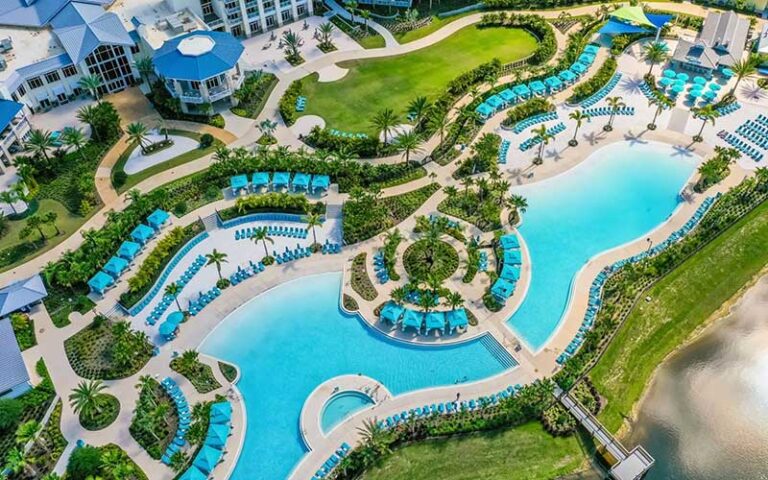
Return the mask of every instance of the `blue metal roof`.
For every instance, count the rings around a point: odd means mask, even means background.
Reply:
[[[12,327],[10,319],[0,320],[0,392],[4,392],[29,381],[29,376],[26,369],[21,352]]]
[[[23,78],[26,79],[44,74],[53,70],[60,69],[73,63],[70,57],[66,52],[29,65],[17,69],[17,73]]]
[[[67,5],[61,11],[51,22],[55,34],[66,51],[75,63],[80,63],[92,52],[101,45],[108,44],[115,45],[132,46],[134,43],[117,15],[106,11],[100,6],[74,2]]]
[[[27,7],[27,1],[23,0],[2,0],[0,3],[0,25],[5,25],[27,27],[42,27],[47,25],[63,8],[71,3],[76,3],[71,0],[39,0]],[[77,3],[84,3],[96,5],[106,5],[111,4],[113,0],[77,0]]]
[[[171,79],[194,81],[202,81],[233,69],[241,57],[244,47],[235,37],[228,33],[211,31],[194,31],[167,41],[155,53],[153,60],[157,73],[161,76]],[[179,50],[180,43],[186,39],[200,36],[208,37],[214,42],[214,46],[209,52],[195,56],[182,54]]]
[[[0,289],[0,317],[10,314],[43,299],[47,296],[47,291],[39,274],[27,279],[16,282],[4,288]]]
[[[23,108],[23,104],[7,100],[0,100],[0,130],[4,129],[9,125],[12,120]],[[2,295],[2,291],[0,289],[0,295]]]

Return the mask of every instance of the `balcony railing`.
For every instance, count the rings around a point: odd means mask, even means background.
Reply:
[[[200,93],[200,92],[191,91],[187,91],[182,93],[179,97],[180,101],[187,103],[191,103],[200,104],[205,103],[205,101]]]
[[[232,93],[231,89],[224,87],[217,87],[209,90],[210,103],[212,103],[227,97],[231,95]]]

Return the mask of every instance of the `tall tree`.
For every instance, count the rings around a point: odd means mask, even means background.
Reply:
[[[307,230],[311,229],[313,234],[313,243],[315,246],[318,242],[316,236],[315,228],[322,225],[322,217],[319,213],[311,212],[304,216],[303,219],[304,223],[308,226],[306,228]]]
[[[424,119],[427,113],[430,106],[426,96],[419,96],[411,101],[408,106],[407,111],[408,115],[412,118],[413,124],[419,126]]]
[[[54,147],[54,141],[49,131],[45,131],[38,129],[32,129],[25,143],[27,148],[32,151],[36,155],[40,155],[45,159],[46,164],[50,165],[50,159],[47,152]]]
[[[176,282],[172,282],[166,286],[164,290],[164,294],[173,298],[179,311],[182,312],[183,310],[180,304],[178,296],[182,289],[180,285]]]
[[[387,108],[377,113],[372,120],[372,125],[377,129],[377,133],[383,134],[383,142],[388,144],[388,137],[393,127],[394,127],[399,123],[399,119],[395,114],[393,110]]]
[[[142,154],[146,154],[146,143],[148,143],[148,135],[149,131],[147,127],[143,123],[139,122],[135,122],[128,125],[126,129],[126,132],[130,141],[136,144],[140,147]]]
[[[142,78],[147,84],[149,87],[150,83],[150,78],[153,73],[154,75],[154,66],[152,58],[148,56],[137,57],[134,63],[135,68],[139,73]]]
[[[265,257],[270,257],[267,246],[267,242],[274,244],[274,240],[269,236],[266,228],[257,228],[251,236],[251,240],[255,243],[262,242],[264,249],[265,253]]]
[[[620,109],[625,107],[627,105],[623,102],[623,98],[620,96],[614,96],[606,99],[610,112],[609,119],[607,123],[604,127],[604,131],[611,131],[613,126],[613,121],[616,115]]]
[[[413,153],[418,153],[422,151],[421,146],[423,142],[420,135],[411,130],[399,134],[394,140],[393,143],[398,152],[402,153],[402,155],[406,164],[410,162],[410,155]]]
[[[100,91],[103,86],[103,80],[101,76],[97,75],[87,75],[80,78],[79,84],[82,88],[90,92],[90,93],[100,105],[101,102],[101,93]]]
[[[656,42],[654,41],[643,46],[642,53],[642,57],[646,62],[650,63],[648,74],[651,74],[655,65],[662,62],[668,58],[668,47],[662,42]]]
[[[575,122],[575,126],[573,138],[569,141],[569,145],[574,146],[578,146],[577,134],[582,125],[583,121],[587,120],[591,117],[582,111],[577,109],[569,114],[569,118]]]
[[[694,141],[701,141],[704,128],[709,122],[714,126],[718,117],[719,117],[719,113],[713,105],[705,105],[707,106],[692,109],[692,112],[696,118],[702,120],[702,124],[700,129],[697,135],[693,137]]]
[[[81,149],[86,145],[87,141],[82,129],[77,127],[67,127],[62,130],[61,140],[64,145],[75,150],[84,162],[86,160]]]
[[[108,387],[100,380],[86,380],[79,383],[69,396],[70,403],[75,413],[84,415],[87,417],[92,418],[97,414],[101,413],[103,407],[106,401],[107,395],[104,391]]]
[[[747,58],[738,61],[730,68],[736,76],[736,82],[731,90],[731,95],[735,92],[740,82],[745,78],[747,78],[753,75],[757,72],[757,62],[755,57],[751,56]]]
[[[206,266],[215,265],[217,270],[218,275],[220,280],[222,279],[221,269],[222,263],[228,263],[227,257],[229,255],[223,252],[219,252],[216,248],[210,253],[205,255],[207,260]]]
[[[539,146],[538,152],[534,162],[541,163],[543,160],[543,155],[544,147],[549,144],[549,142],[553,137],[549,132],[545,124],[538,127],[532,130],[533,138],[538,142]]]

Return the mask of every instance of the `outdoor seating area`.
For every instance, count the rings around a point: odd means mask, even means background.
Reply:
[[[530,137],[524,141],[519,145],[519,149],[524,152],[537,145],[541,142],[541,137]],[[566,127],[564,123],[560,122],[552,127],[548,128],[546,132],[548,136],[552,136],[553,137],[565,131]]]
[[[724,106],[715,109],[720,117],[728,115],[740,109],[741,105],[736,100]]]
[[[703,99],[703,104],[709,104],[715,101],[722,87],[721,85],[714,81],[710,81],[701,76],[696,76],[691,79],[687,73],[679,73],[671,69],[666,69],[663,73],[658,82],[658,88],[672,98],[676,98],[687,90],[687,100],[694,104],[699,98]]]
[[[263,188],[275,191],[285,189],[296,191],[301,190],[315,194],[320,190],[327,191],[330,185],[330,177],[327,175],[312,175],[305,173],[298,172],[292,175],[291,172],[274,172],[270,178],[270,173],[266,172],[255,172],[252,177],[252,182],[249,182],[247,175],[243,174],[234,176],[230,178],[230,187],[233,195],[237,196],[241,194],[256,193]]]
[[[235,240],[247,240],[252,238],[258,231],[266,229],[267,231],[267,235],[271,237],[281,237],[302,239],[306,239],[309,231],[305,228],[296,227],[276,226],[271,225],[263,227],[250,227],[242,229],[238,229],[235,233]]]
[[[184,272],[175,283],[179,288],[179,294],[184,288],[202,268],[206,263],[206,259],[202,255],[198,255],[191,265]],[[171,304],[175,301],[175,297],[168,295],[164,295],[162,300],[152,311],[146,320],[146,325],[154,325],[162,316]],[[156,295],[165,281],[158,281],[153,289]],[[166,271],[173,270],[170,264]],[[149,297],[154,297],[151,291]]]
[[[221,290],[217,287],[212,287],[209,291],[205,292],[201,292],[197,300],[190,300],[189,305],[189,312],[191,316],[195,316],[203,310],[204,308],[221,295]]]
[[[555,361],[561,365],[577,352],[595,322],[601,303],[601,292],[610,275],[629,263],[636,263],[659,254],[674,243],[680,240],[696,227],[706,213],[721,195],[719,193],[713,197],[707,197],[688,221],[680,228],[671,234],[662,242],[643,252],[626,259],[620,260],[607,267],[597,275],[590,286],[588,307],[578,332],[566,348]]]
[[[225,452],[226,443],[231,434],[232,422],[232,405],[227,401],[222,401],[211,405],[207,432],[202,446],[197,453],[190,468],[185,471],[178,480],[187,480],[208,479],[215,468],[221,461]]]
[[[724,130],[723,130],[716,135],[727,143],[735,148],[756,162],[762,161],[764,154],[735,135]]]
[[[501,144],[500,145],[498,157],[498,163],[502,164],[506,164],[506,160],[509,149],[511,142],[507,140],[502,140]]]
[[[185,436],[191,423],[191,413],[189,405],[183,392],[174,380],[167,376],[161,383],[162,387],[174,402],[178,418],[178,424],[176,433],[173,440],[164,453],[160,461],[166,465],[170,465],[172,456],[177,452],[180,451],[182,446],[186,443]]]
[[[158,231],[165,226],[168,222],[170,218],[170,214],[164,210],[158,209],[149,215],[147,219],[147,223],[153,228]]]
[[[549,121],[553,121],[558,119],[558,115],[557,111],[553,111],[532,116],[519,122],[514,126],[513,131],[515,134],[519,134],[531,127],[535,125]]]
[[[307,258],[312,255],[310,247],[301,247],[298,243],[295,248],[290,250],[288,246],[285,247],[285,251],[279,255],[276,251],[273,251],[273,256],[277,264],[279,265],[304,258]]]
[[[766,117],[761,114],[757,117],[757,121],[753,120],[748,120],[736,129],[737,134],[756,145],[763,150],[768,150],[768,117]]]
[[[167,341],[171,341],[176,337],[179,326],[183,323],[184,319],[184,314],[179,311],[175,311],[168,315],[167,319],[161,324],[158,331],[163,338]]]
[[[620,116],[631,116],[635,114],[635,107],[625,107],[617,109],[615,112],[609,107],[599,107],[597,108],[586,109],[582,112],[590,117],[605,116],[609,116],[613,114]]]
[[[646,82],[644,81],[640,83],[639,88],[642,94],[649,100],[655,100],[658,93]],[[662,104],[661,108],[664,110],[670,109],[672,105]]]
[[[579,104],[583,108],[587,108],[591,107],[606,97],[616,86],[622,77],[622,73],[616,73],[602,88],[586,99]]]
[[[155,236],[156,230],[144,224],[140,224],[132,231],[130,235],[131,239],[140,244],[144,245]]]
[[[319,470],[313,475],[312,479],[317,480],[322,479],[329,475],[331,472],[351,450],[351,448],[347,442],[343,442],[333,455],[330,456]]]
[[[295,104],[295,108],[297,112],[304,112],[306,105],[307,100],[305,96],[298,96]]]
[[[249,261],[249,268],[243,268],[239,265],[236,272],[229,276],[229,280],[232,285],[237,285],[243,281],[255,275],[264,271],[265,267],[262,262],[255,264],[251,261]]]
[[[420,418],[439,415],[446,415],[460,412],[481,410],[487,407],[493,406],[504,400],[514,396],[521,390],[522,386],[518,384],[514,386],[509,386],[505,389],[493,394],[486,396],[481,396],[474,399],[459,401],[445,402],[435,403],[418,407],[390,416],[383,420],[379,421],[378,426],[383,429],[392,428],[413,418]]]
[[[388,282],[390,278],[389,273],[385,264],[383,251],[379,250],[374,254],[373,259],[373,265],[376,276],[379,281],[379,283],[384,284]]]
[[[342,248],[340,244],[330,242],[327,238],[321,249],[322,254],[337,254],[341,252]]]
[[[499,241],[499,249],[501,253],[501,268],[498,279],[494,283],[491,288],[491,293],[498,302],[503,303],[514,293],[519,278],[522,262],[522,256],[520,250],[520,244],[517,235],[512,232],[501,237]]]
[[[340,137],[349,138],[368,138],[368,135],[364,133],[355,133],[345,132],[332,128],[328,130],[332,135]]]
[[[380,319],[385,322],[395,327],[399,324],[402,332],[406,332],[406,327],[415,330],[417,334],[429,335],[433,331],[437,331],[447,335],[451,335],[457,332],[465,332],[468,325],[468,318],[465,308],[459,308],[445,312],[439,311],[433,311],[427,312],[417,311],[406,307],[393,301],[389,301],[382,308],[380,314]]]

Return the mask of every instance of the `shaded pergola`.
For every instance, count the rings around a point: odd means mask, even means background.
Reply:
[[[672,15],[646,13],[641,6],[624,6],[611,13],[608,20],[604,26],[600,29],[599,33],[603,35],[612,36],[640,33],[650,33],[655,32],[656,36],[656,40],[658,40],[661,30],[671,19]]]

